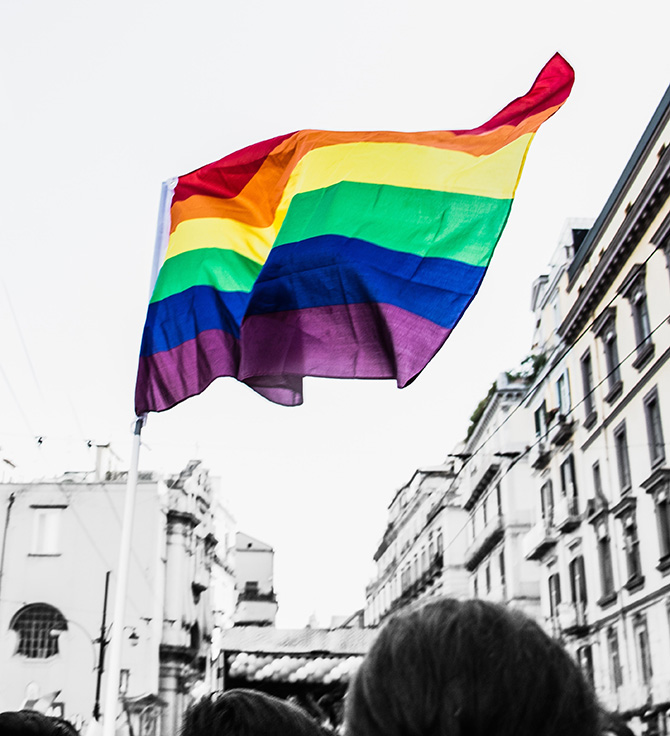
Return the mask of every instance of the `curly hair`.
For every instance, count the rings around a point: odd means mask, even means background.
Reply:
[[[347,694],[345,720],[347,736],[594,736],[600,732],[600,710],[592,689],[579,668],[559,643],[547,635],[536,623],[520,612],[480,600],[458,601],[443,597],[414,611],[394,617],[382,630],[362,664]]]
[[[278,736],[326,736],[327,732],[309,715],[300,708],[283,700],[258,691],[247,689],[234,689],[223,693],[203,698],[192,706],[184,716],[181,732],[181,736]]]

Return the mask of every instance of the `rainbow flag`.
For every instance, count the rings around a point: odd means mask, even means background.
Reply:
[[[530,142],[541,124],[559,109],[569,94],[575,77],[571,66],[558,54],[547,63],[528,93],[512,102],[488,122],[472,130],[417,132],[341,132],[303,130],[255,144],[179,178],[173,188],[165,241],[159,256],[160,267],[148,310],[142,342],[136,390],[136,414],[164,410],[205,389],[216,377],[233,376],[270,400],[285,405],[301,404],[304,376],[347,378],[395,378],[400,388],[412,382],[442,346],[478,290],[507,219]]]

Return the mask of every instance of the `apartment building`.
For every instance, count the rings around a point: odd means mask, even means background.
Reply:
[[[592,681],[604,705],[622,714],[637,733],[662,734],[670,733],[670,477],[666,446],[670,416],[670,207],[670,88],[649,124],[600,215],[590,229],[572,228],[573,241],[561,243],[563,257],[552,264],[553,275],[535,282],[534,306],[539,328],[538,347],[546,349],[547,363],[525,405],[534,416],[535,433],[529,455],[540,505],[536,523],[525,541],[525,558],[540,564],[543,617],[550,632],[563,640]]]
[[[235,586],[237,594],[237,602],[234,615],[234,626],[275,626],[278,604],[274,588],[274,549],[270,545],[242,532],[237,532],[235,540]]]
[[[446,594],[456,597],[465,597],[467,593],[467,573],[464,566],[465,536],[461,532],[465,525],[467,516],[452,487],[455,476],[455,465],[453,460],[441,466],[416,470],[411,479],[396,492],[388,508],[388,523],[382,539],[374,555],[376,575],[367,587],[364,620],[366,626],[376,626],[395,611],[416,606],[433,596]]]
[[[474,416],[467,439],[462,448],[463,467],[458,478],[458,491],[468,518],[465,530],[466,545],[465,566],[469,574],[469,590],[472,597],[510,604],[536,619],[539,614],[539,573],[536,566],[524,558],[522,547],[523,540],[530,528],[536,511],[537,497],[532,491],[532,476],[526,452],[530,415],[521,403],[527,391],[529,379],[524,375],[513,375],[502,373]]]
[[[0,483],[0,710],[14,710],[42,699],[54,714],[62,715],[84,730],[94,717],[99,716],[108,675],[104,668],[104,652],[111,628],[122,626],[121,680],[118,685],[123,710],[136,736],[162,736],[175,733],[194,691],[208,680],[211,666],[210,641],[214,626],[232,616],[232,610],[215,612],[233,588],[229,550],[215,537],[217,507],[215,482],[198,461],[192,461],[179,475],[163,479],[152,473],[139,473],[125,622],[111,620],[127,475],[119,472],[69,473],[51,482]]]

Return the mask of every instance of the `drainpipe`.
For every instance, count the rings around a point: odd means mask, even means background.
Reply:
[[[15,500],[15,493],[13,492],[9,495],[7,507],[2,542],[2,546],[0,550],[0,592],[1,592],[6,550],[7,539],[12,507]],[[0,594],[0,601],[2,600]]]

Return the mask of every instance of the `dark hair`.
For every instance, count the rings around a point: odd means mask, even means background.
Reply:
[[[222,694],[205,697],[193,705],[185,714],[181,732],[182,736],[279,736],[324,736],[327,732],[309,715],[299,707],[259,691],[243,689],[233,689]]]
[[[548,636],[536,623],[520,612],[480,600],[458,601],[442,597],[412,612],[396,616],[383,628],[357,673],[347,695],[345,719],[347,736],[595,736],[599,731],[599,709],[592,689],[575,663],[558,642]]]
[[[28,710],[0,712],[0,735],[5,736],[78,736],[78,732],[73,725],[64,719],[47,716],[37,711]]]

